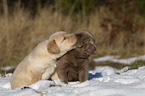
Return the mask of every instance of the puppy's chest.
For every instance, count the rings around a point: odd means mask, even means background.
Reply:
[[[81,64],[78,63],[80,62],[73,62],[69,63],[68,69],[69,68],[71,70],[77,71],[81,68]]]
[[[75,60],[71,62],[70,61],[68,68],[73,71],[77,72],[81,70],[86,69],[87,63],[86,65],[86,60]]]
[[[83,66],[85,62],[85,60],[78,59],[74,59],[71,63],[70,61],[70,66],[78,68],[79,67]]]

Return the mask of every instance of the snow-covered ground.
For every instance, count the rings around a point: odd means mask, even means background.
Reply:
[[[68,84],[66,84],[62,83],[58,80],[55,81],[56,84],[60,84],[61,86],[62,87],[58,86],[50,87],[48,86],[55,83],[52,81],[50,80],[43,80],[39,81],[29,86],[32,88],[34,89],[28,89],[21,90],[21,88],[19,88],[12,90],[10,87],[10,79],[12,74],[10,73],[4,78],[0,77],[0,96],[145,96],[145,67],[141,67],[138,69],[134,70],[130,70],[126,72],[123,71],[127,69],[127,67],[123,69],[119,70],[115,69],[111,67],[105,66],[104,67],[101,66],[97,67],[93,70],[89,71],[89,80],[83,83],[75,82],[71,82]],[[106,60],[114,60],[112,59],[123,60],[121,59],[116,59],[119,57],[116,57],[108,56],[109,59]],[[104,60],[99,58],[97,59],[94,59],[97,61],[99,59],[102,61]],[[120,75],[116,74],[116,72],[122,73]],[[129,60],[133,60],[131,59],[127,59],[127,61]],[[125,58],[124,61],[125,63]]]
[[[125,59],[117,59],[121,57],[119,56],[112,56],[108,55],[110,56],[106,56],[94,59],[95,62],[108,61],[116,62],[120,63],[127,64],[129,65],[138,60],[145,60],[145,55],[136,57],[133,57]]]

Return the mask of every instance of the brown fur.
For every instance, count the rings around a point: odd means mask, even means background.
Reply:
[[[83,82],[87,80],[88,80],[88,73],[89,57],[90,55],[96,53],[96,49],[95,40],[93,36],[87,31],[78,31],[80,32],[76,32],[75,34],[77,38],[77,41],[76,46],[80,47],[78,48],[77,48],[69,52],[65,55],[60,58],[57,62],[57,72],[58,76],[62,82],[67,83],[70,81],[78,81]]]

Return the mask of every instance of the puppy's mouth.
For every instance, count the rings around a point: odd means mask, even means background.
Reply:
[[[85,56],[89,56],[91,54],[85,53],[82,54]]]
[[[95,49],[93,50],[89,50],[91,51],[86,50],[83,54],[84,55],[92,55],[97,53],[97,50]]]

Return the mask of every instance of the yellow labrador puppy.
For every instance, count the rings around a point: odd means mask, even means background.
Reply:
[[[60,31],[62,32],[57,32],[50,36],[49,40],[44,41],[37,45],[38,46],[22,60],[18,65],[13,74],[11,78],[11,85],[12,89],[14,89],[18,87],[27,86],[36,82],[40,80],[44,80],[49,78],[52,73],[54,72],[56,65],[56,59],[60,57],[66,53],[68,51],[75,48],[75,44],[77,40],[74,34],[67,34],[66,32]]]

